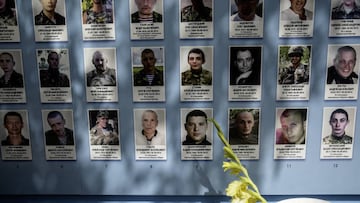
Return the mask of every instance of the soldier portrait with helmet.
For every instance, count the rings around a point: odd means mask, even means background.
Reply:
[[[90,129],[90,144],[93,145],[119,145],[119,139],[117,131],[118,131],[117,120],[117,113],[116,111],[104,110],[98,110],[92,111],[94,110],[90,111],[89,112],[90,122],[88,123],[94,123],[90,121],[95,121],[95,125]],[[94,120],[94,115],[96,115],[96,117]]]
[[[281,84],[309,84],[309,65],[310,51],[310,47],[300,46],[285,46],[280,48],[279,76],[278,83]]]

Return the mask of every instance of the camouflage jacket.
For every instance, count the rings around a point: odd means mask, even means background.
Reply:
[[[201,13],[197,11],[190,5],[183,8],[181,12],[181,22],[185,22],[200,21],[212,21],[212,9],[207,7],[203,7],[203,9]]]
[[[332,135],[326,136],[328,137],[323,138],[323,142],[326,144],[352,144],[352,137],[348,136],[349,135],[344,134],[342,137],[338,138]]]
[[[331,19],[360,19],[360,8],[357,6],[354,7],[353,10],[348,13],[345,10],[343,4],[341,4],[341,5],[332,9],[332,12]]]
[[[212,85],[212,74],[210,71],[203,69],[198,73],[196,73],[191,70],[188,70],[184,72],[182,72],[182,85]]]

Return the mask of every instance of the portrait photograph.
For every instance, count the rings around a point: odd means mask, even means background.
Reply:
[[[162,86],[165,84],[164,79],[165,81],[164,52],[164,47],[132,47],[132,62],[133,84],[135,86]]]
[[[135,141],[136,145],[166,145],[166,128],[165,109],[134,109],[134,125],[135,133],[134,131]]]
[[[309,21],[314,19],[314,12],[313,14],[314,8],[314,0],[280,0],[280,20],[285,21]]]
[[[113,0],[81,0],[82,18],[82,23],[85,24],[109,24],[114,22],[114,17],[113,10],[114,12],[113,5]]]
[[[209,46],[197,47],[188,47],[182,46],[184,47],[180,47],[180,60],[181,82],[181,86],[198,85],[212,85],[213,69],[213,47]]]
[[[25,110],[0,110],[0,117],[2,122],[3,120],[3,123],[0,128],[0,132],[1,144],[3,146],[10,146],[14,145],[19,146],[29,146],[31,145],[28,120],[28,112]]]
[[[356,124],[356,107],[325,107],[323,110],[323,119],[322,142],[325,144],[353,144],[355,134],[354,132]]]
[[[260,113],[260,109],[250,109],[231,108],[229,111],[229,145],[255,145],[259,144],[259,133]]]
[[[190,0],[179,0],[180,2],[180,21],[183,22],[197,22],[201,21],[208,22],[213,21],[213,0],[198,0],[194,1]]]
[[[71,87],[70,71],[69,54],[67,49],[37,49],[37,60],[39,76],[40,84],[41,87]]]
[[[22,51],[19,49],[1,49],[0,52],[0,88],[25,88],[24,81],[23,65],[22,58]]]
[[[44,109],[42,111],[43,129],[44,135],[45,145],[75,145],[74,129],[73,116],[73,111],[69,109],[58,109],[54,110]]]
[[[130,22],[133,23],[162,23],[163,21],[163,0],[129,0],[130,10]]]
[[[261,79],[262,47],[256,46],[247,47],[241,46],[230,46],[230,62],[229,60],[230,67],[230,85],[260,85]]]
[[[33,11],[34,19],[34,25],[66,25],[66,11],[65,0],[32,0]]]
[[[330,19],[333,20],[356,19],[360,19],[360,1],[358,0],[331,0],[331,6]]]

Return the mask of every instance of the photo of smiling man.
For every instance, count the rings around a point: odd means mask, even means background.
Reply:
[[[357,99],[358,95],[359,64],[357,60],[357,56],[360,51],[360,45],[342,44],[338,44],[334,45],[328,45],[328,54],[326,71],[325,100],[338,100]]]

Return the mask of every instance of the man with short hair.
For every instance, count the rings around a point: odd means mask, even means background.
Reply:
[[[256,14],[256,10],[259,3],[259,0],[235,0],[235,3],[237,7],[237,13],[234,14],[230,17],[232,21],[258,21],[262,19],[261,17]]]
[[[58,0],[39,0],[42,5],[42,10],[39,14],[35,16],[35,25],[65,25],[65,18],[61,15],[59,13],[55,12],[57,1]]]
[[[191,0],[191,5],[189,5],[181,9],[181,22],[190,22],[205,21],[207,22],[212,21],[212,9],[204,5],[203,0]]]
[[[0,66],[4,73],[0,78],[0,88],[20,88],[24,87],[22,74],[19,73],[14,70],[15,64],[14,58],[13,55],[8,52],[3,52],[1,53],[0,54]]]
[[[142,115],[142,128],[141,135],[136,135],[136,144],[141,145],[164,145],[164,139],[160,132],[156,129],[158,125],[158,116],[156,112],[152,110],[145,110]]]
[[[339,48],[338,49],[335,57],[333,60],[333,66],[329,67],[328,69],[327,80],[327,84],[357,84],[358,78],[358,74],[355,73],[354,70],[356,63],[356,52],[354,48],[350,46],[343,46]]]
[[[313,12],[308,10],[304,8],[307,2],[307,0],[290,0],[290,7],[282,11],[281,12],[281,20],[291,21],[306,20],[312,20],[313,18]]]
[[[134,23],[150,22],[155,23],[161,23],[162,21],[162,16],[161,14],[154,11],[153,10],[154,5],[155,7],[156,1],[157,0],[134,0],[136,5],[138,9],[139,10],[132,14],[131,15],[131,22]]]
[[[331,18],[332,20],[341,19],[360,19],[360,7],[356,4],[356,0],[341,0],[339,5],[333,8],[332,11]]]
[[[141,70],[134,74],[134,86],[162,86],[163,84],[163,71],[156,68],[155,63],[156,65],[156,59],[154,53],[152,49],[144,49],[141,54],[141,60],[143,67]]]
[[[282,113],[280,117],[281,128],[276,129],[276,144],[305,144],[306,130],[307,110],[305,109],[285,109]]]
[[[117,132],[115,132],[113,127],[109,122],[109,112],[107,111],[99,111],[96,116],[96,125],[91,128],[90,131],[90,141],[91,145],[119,145],[119,138]]]
[[[74,143],[73,130],[70,129],[65,127],[66,122],[61,112],[57,111],[52,111],[48,113],[47,117],[47,121],[51,129],[45,132],[46,144],[47,145],[74,145]]]
[[[184,145],[211,145],[211,144],[207,139],[206,131],[208,130],[207,116],[205,112],[201,110],[191,110],[186,116],[186,121],[184,125],[185,129],[187,133],[185,140],[181,143]]]
[[[348,113],[343,109],[340,108],[335,110],[331,113],[329,123],[332,129],[331,135],[327,136],[323,138],[323,142],[326,144],[352,144],[352,137],[347,135],[346,136],[345,130],[350,121],[349,122]]]
[[[187,59],[188,59],[188,63],[190,67],[191,68],[181,73],[182,86],[183,85],[212,85],[212,72],[203,68],[203,64],[205,63],[205,56],[204,52],[200,49],[198,48],[194,48],[189,51]]]
[[[50,51],[47,60],[48,66],[47,70],[40,70],[40,79],[41,87],[70,87],[70,82],[66,74],[61,73],[59,69],[59,63],[60,57],[58,53],[54,51]]]
[[[96,51],[93,53],[92,60],[92,64],[94,65],[95,69],[87,73],[87,85],[88,87],[95,86],[116,86],[116,74],[115,69],[108,67],[107,62],[108,64],[108,60],[101,51]]]
[[[111,6],[107,7],[106,4],[106,0],[92,0],[92,6],[89,8],[83,11],[83,24],[104,24],[113,23],[113,11]]]
[[[4,119],[4,127],[6,128],[7,132],[7,136],[5,140],[2,140],[1,145],[5,146],[14,145],[20,145],[27,146],[31,143],[29,143],[29,139],[25,138],[22,134],[22,130],[24,126],[23,120],[21,115],[17,112],[11,111],[5,114]]]
[[[231,145],[246,144],[258,144],[258,135],[254,133],[253,134],[254,123],[255,125],[254,117],[253,113],[250,111],[244,110],[239,112],[238,112],[235,117],[235,123],[234,127],[230,128],[229,133],[229,142]]]
[[[308,83],[309,79],[309,72],[308,65],[306,65],[301,62],[303,55],[304,51],[302,47],[298,47],[294,46],[296,47],[291,47],[288,51],[288,56],[290,59],[290,66],[283,68],[280,73],[279,84],[301,84]]]
[[[240,48],[236,53],[236,58],[230,71],[230,75],[231,79],[230,81],[230,85],[260,85],[260,74],[259,67],[254,67],[254,64],[255,60],[252,55],[252,52],[247,48]]]

